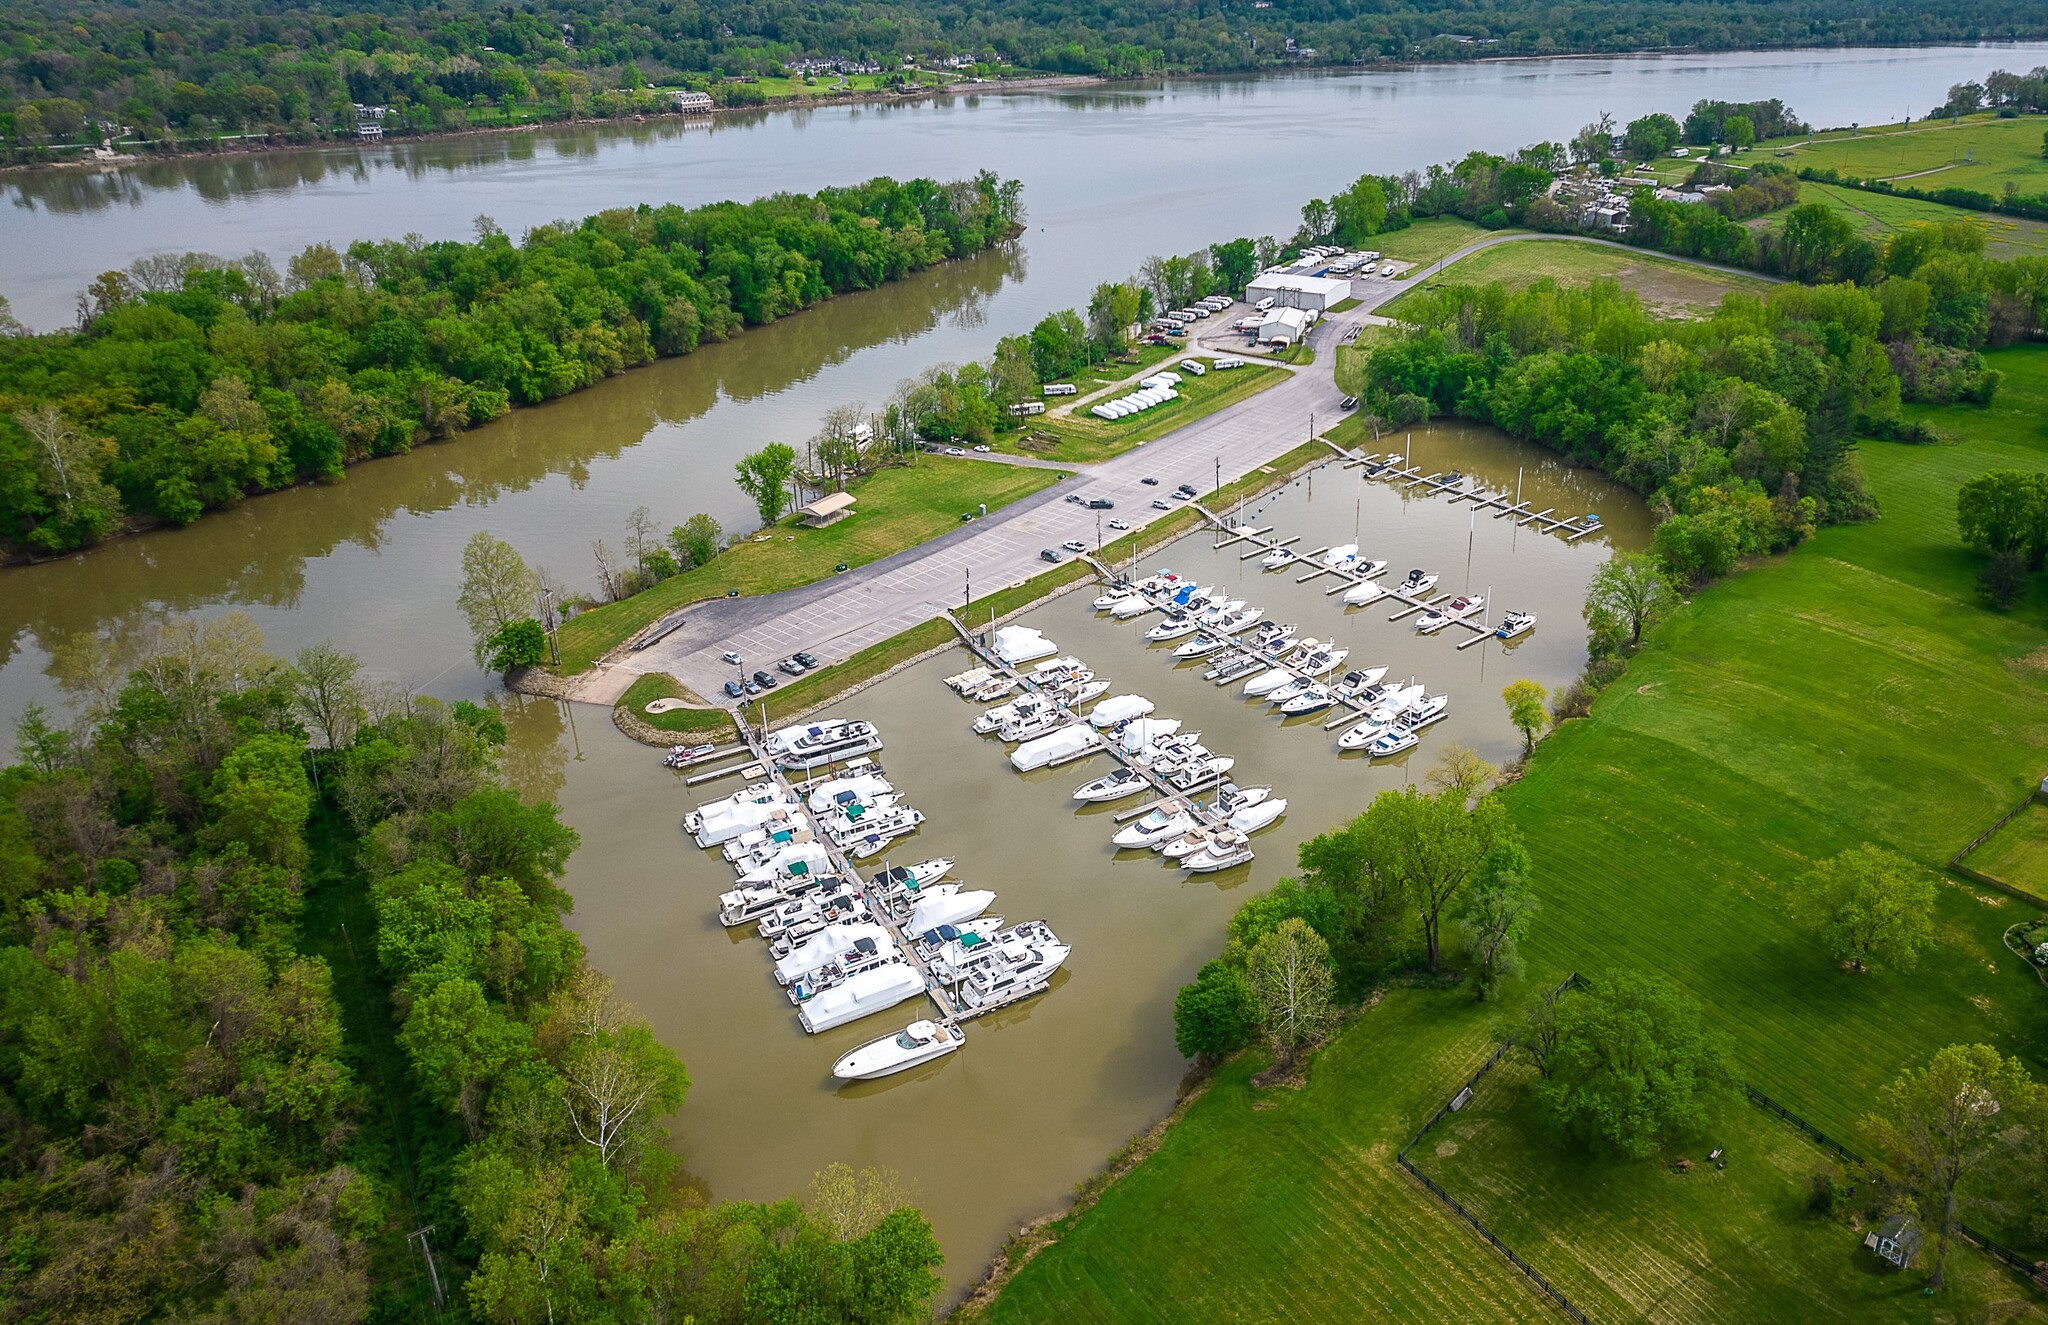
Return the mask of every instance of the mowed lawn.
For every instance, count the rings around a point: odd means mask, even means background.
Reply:
[[[1551,1136],[1528,1089],[1535,1075],[1525,1067],[1504,1065],[1488,1076],[1464,1111],[1446,1118],[1410,1158],[1596,1321],[1712,1322],[1765,1320],[1919,1322],[1934,1317],[1922,1274],[1887,1272],[1861,1244],[1863,1230],[1851,1222],[1847,1205],[1834,1217],[1815,1216],[1807,1210],[1810,1175],[1821,1169],[1843,1178],[1829,1156],[1787,1124],[1743,1103],[1723,1109],[1710,1136],[1685,1149],[1689,1172],[1658,1159],[1636,1162],[1588,1156]],[[2048,1321],[2048,1313],[1986,1257],[1958,1248],[1940,1313],[1953,1320]],[[1716,1147],[1726,1152],[1727,1168],[1717,1170],[1707,1157]]]
[[[1304,1089],[1254,1092],[1248,1078],[1259,1064],[1238,1059],[1168,1133],[1157,1152],[1109,1188],[1094,1209],[1068,1223],[1059,1241],[1025,1266],[980,1318],[990,1322],[1081,1322],[1555,1321],[1555,1311],[1506,1261],[1480,1243],[1393,1162],[1410,1133],[1492,1049],[1491,1018],[1463,991],[1431,992],[1394,990],[1317,1059]]]
[[[1429,277],[1379,310],[1383,315],[1398,318],[1403,305],[1415,295],[1441,285],[1477,285],[1498,282],[1511,289],[1524,289],[1543,279],[1554,279],[1562,285],[1581,285],[1599,277],[1611,277],[1640,296],[1652,311],[1669,316],[1701,313],[1717,306],[1724,295],[1733,292],[1762,292],[1770,283],[1754,277],[1713,271],[1641,253],[1570,241],[1531,239],[1497,245],[1469,255],[1444,270],[1441,276]]]
[[[1789,153],[1784,160],[1794,167],[1831,168],[1844,175],[1867,179],[1884,178],[1928,189],[1955,186],[1996,194],[2010,181],[2023,193],[2048,192],[2048,161],[2042,153],[2043,129],[2048,126],[2048,116],[2022,116],[2008,120],[1982,114],[1966,118],[1959,123],[1931,122],[1821,137],[1809,146],[1804,139],[1777,140],[1765,146],[1773,153]]]
[[[802,527],[794,516],[786,516],[772,528],[734,545],[704,566],[676,575],[629,599],[586,611],[561,626],[562,672],[570,675],[587,669],[605,653],[679,606],[737,589],[746,596],[776,592],[830,576],[838,563],[859,566],[940,536],[959,525],[962,514],[985,502],[990,512],[1043,489],[1060,478],[1057,470],[922,454],[906,467],[883,469],[852,486],[857,513],[819,530]]]
[[[1048,414],[1025,421],[1034,441],[1021,440],[1017,434],[1006,434],[999,444],[1003,450],[1076,464],[1095,463],[1118,455],[1241,401],[1285,380],[1285,369],[1249,361],[1242,368],[1221,370],[1211,369],[1203,376],[1184,373],[1179,398],[1126,418],[1106,422],[1088,413],[1091,406],[1132,394],[1139,389],[1135,382],[1075,406],[1072,414]],[[1047,434],[1058,438],[1056,445],[1042,440]],[[1216,356],[1203,355],[1205,365]]]
[[[2048,807],[2037,803],[2027,807],[1968,856],[1963,863],[1972,869],[2043,897],[2048,897]]]
[[[1941,223],[1966,219],[1985,228],[1988,256],[1999,258],[2048,254],[2048,223],[1960,209],[1933,202],[1808,181],[1801,183],[1799,202],[1819,202],[1848,218],[1866,238],[1881,239],[1915,223]],[[1783,223],[1785,211],[1760,218],[1754,225],[1773,228]]]
[[[1978,561],[1956,543],[1953,492],[1967,477],[2001,466],[2048,468],[2048,349],[1996,353],[2007,386],[1993,408],[1920,411],[1959,443],[1920,447],[1866,442],[1860,452],[1885,518],[1823,531],[1807,545],[1702,592],[1662,627],[1588,717],[1555,732],[1504,796],[1533,856],[1542,910],[1525,945],[1524,999],[1575,969],[1594,975],[1618,964],[1665,972],[1697,996],[1732,1042],[1740,1076],[1854,1146],[1869,1146],[1861,1124],[1882,1084],[1948,1043],[1982,1040],[2019,1055],[2048,1079],[2048,990],[2000,944],[2002,930],[2035,914],[2011,898],[1943,876],[1934,946],[1913,973],[1848,974],[1785,915],[1785,890],[1813,861],[1860,842],[1879,841],[1936,870],[2038,782],[2048,750],[2048,593],[2041,586],[2009,616],[1985,611],[1972,588]],[[1311,1319],[1488,1319],[1533,1308],[1496,1284],[1505,1264],[1391,1167],[1395,1151],[1492,1044],[1507,1014],[1480,1015],[1466,994],[1395,991],[1323,1053],[1305,1093],[1254,1096],[1238,1063],[1163,1143],[1012,1281],[989,1315],[995,1320]],[[1660,1202],[1654,1165],[1607,1184],[1575,1183],[1500,1217],[1551,1248],[1585,1233],[1584,1274],[1595,1280],[1638,1242],[1731,1261],[1730,1274],[1688,1272],[1678,1319],[1782,1319],[1800,1313],[1793,1296],[1759,1300],[1750,1273],[1792,1278],[1838,1255],[1832,1276],[1871,1319],[1979,1319],[1942,1300],[1855,1281],[1854,1249],[1787,1227],[1782,1191],[1758,1186],[1736,1202],[1748,1215],[1698,1204],[1696,1234],[1634,1230],[1628,1214]],[[1736,1104],[1722,1123],[1765,1163],[1791,1164]],[[1584,1161],[1528,1144],[1514,1162],[1566,1173]],[[1985,1294],[2024,1295],[2010,1281],[1986,1280]],[[1723,1226],[1750,1228],[1762,1245],[1746,1246]],[[1490,1287],[1453,1287],[1452,1270]]]

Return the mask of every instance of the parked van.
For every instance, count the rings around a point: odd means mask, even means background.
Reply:
[[[1045,384],[1042,394],[1047,397],[1064,396],[1071,396],[1077,394],[1078,390],[1076,385],[1063,383]]]

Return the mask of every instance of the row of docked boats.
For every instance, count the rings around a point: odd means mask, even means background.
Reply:
[[[871,759],[861,755],[799,788],[773,779],[754,783],[690,811],[683,824],[700,846],[718,850],[737,875],[737,886],[719,896],[718,921],[729,929],[751,925],[770,948],[774,973],[806,1033],[822,1033],[897,1006],[943,983],[942,1019],[923,1019],[855,1049],[836,1062],[834,1075],[847,1081],[891,1075],[954,1052],[965,1042],[956,1018],[1041,993],[1070,952],[1043,920],[1006,927],[1003,917],[986,914],[996,894],[948,880],[954,861],[943,857],[883,870],[863,883],[850,863],[877,853],[924,822]]]

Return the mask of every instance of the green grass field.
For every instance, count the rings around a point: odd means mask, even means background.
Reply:
[[[2039,896],[2048,897],[2048,807],[2036,802],[2023,810],[1961,862],[1981,873]]]
[[[1721,1107],[1710,1135],[1663,1158],[1639,1162],[1588,1156],[1551,1136],[1528,1089],[1535,1076],[1526,1067],[1505,1063],[1485,1079],[1464,1111],[1445,1118],[1410,1158],[1596,1321],[1927,1321],[1931,1315],[1922,1274],[1889,1272],[1861,1244],[1863,1233],[1845,1205],[1836,1218],[1807,1213],[1808,1179],[1817,1169],[1844,1178],[1829,1156],[1788,1125],[1741,1101]],[[2015,1283],[1986,1258],[1964,1251],[1952,1257],[1954,1274],[1941,1308],[1953,1320],[2048,1321],[2048,1311],[2025,1300]],[[1715,1147],[1728,1152],[1725,1171],[1707,1161]],[[1670,1161],[1684,1155],[1694,1166],[1682,1173]]]
[[[1036,437],[1057,436],[1057,444],[1025,443],[1015,434],[999,438],[998,447],[1004,451],[1076,464],[1094,463],[1111,458],[1278,384],[1286,376],[1281,369],[1249,362],[1243,368],[1196,377],[1187,374],[1179,398],[1128,419],[1105,422],[1087,413],[1088,405],[1078,406],[1075,415],[1049,413],[1027,421]],[[1090,404],[1130,394],[1120,389]]]
[[[1568,241],[1524,240],[1484,249],[1458,261],[1438,276],[1428,277],[1378,310],[1382,315],[1399,318],[1402,306],[1422,291],[1445,285],[1473,285],[1498,282],[1511,289],[1523,289],[1543,279],[1554,279],[1562,285],[1584,284],[1598,277],[1610,277],[1638,293],[1651,310],[1668,316],[1684,316],[1712,309],[1726,293],[1762,291],[1769,284],[1758,279],[1703,269],[1639,253]]]
[[[670,578],[629,599],[585,611],[564,624],[559,632],[563,674],[573,675],[589,668],[598,658],[659,618],[689,602],[721,596],[732,587],[749,596],[792,588],[833,574],[836,564],[861,565],[939,536],[958,525],[962,513],[983,502],[993,511],[1058,481],[1058,471],[924,454],[909,466],[882,470],[853,485],[857,514],[821,529],[804,529],[788,516],[764,535],[738,543],[704,566]]]
[[[1912,223],[1941,223],[1967,218],[1986,228],[1988,255],[1994,258],[2048,255],[2048,223],[1966,210],[1930,202],[1809,181],[1801,183],[1799,202],[1820,202],[1850,219],[1866,237],[1877,239],[1895,233]],[[1773,227],[1781,223],[1784,213],[1774,213],[1754,223]]]
[[[2048,348],[1995,353],[2006,381],[1996,406],[1917,411],[1959,441],[1946,447],[1864,443],[1861,455],[1884,519],[1825,530],[1803,547],[1703,591],[1662,626],[1587,718],[1560,727],[1503,795],[1532,853],[1543,911],[1525,945],[1524,998],[1577,969],[1592,975],[1619,964],[1664,972],[1698,997],[1732,1044],[1741,1077],[1855,1146],[1878,1087],[1949,1042],[1986,1041],[2048,1073],[2048,989],[2000,943],[2003,930],[2034,915],[2013,899],[1942,876],[1934,943],[1914,973],[1847,974],[1785,916],[1784,889],[1814,861],[1863,840],[1886,844],[1934,870],[2035,785],[2048,732],[2048,595],[2041,588],[2007,616],[1985,611],[1973,590],[1977,560],[1956,542],[1953,495],[1961,480],[1996,467],[2048,463]],[[1455,1313],[1423,1297],[1452,1272],[1489,1273],[1503,1264],[1447,1215],[1432,1212],[1389,1168],[1396,1148],[1490,1045],[1500,1023],[1481,1018],[1464,995],[1395,992],[1326,1051],[1302,1095],[1255,1098],[1237,1064],[1141,1164],[1016,1277],[989,1314],[997,1320],[1164,1319],[1172,1303],[1188,1317],[1494,1319],[1530,1308],[1488,1281],[1458,1289]],[[1533,1144],[1506,1165],[1562,1174],[1545,1195],[1504,1202],[1502,1220],[1562,1225],[1586,1280],[1644,1271],[1633,1244],[1692,1249],[1720,1270],[1664,1268],[1691,1295],[1651,1319],[1783,1319],[1790,1296],[1762,1302],[1748,1276],[1794,1281],[1817,1265],[1809,1277],[1874,1318],[1986,1319],[1983,1299],[1889,1295],[1854,1280],[1856,1247],[1790,1228],[1779,1197],[1759,1185],[1732,1212],[1659,1194],[1654,1173],[1593,1188]],[[1629,1214],[1657,1208],[1696,1221],[1697,1237],[1636,1229]],[[1738,1129],[1762,1161],[1782,1144]],[[2015,1281],[1986,1279],[1986,1292],[2025,1298]],[[2021,1228],[1986,1220],[1993,1234],[2021,1244]]]
[[[736,735],[733,723],[725,710],[705,707],[702,698],[690,694],[672,678],[662,673],[648,673],[639,677],[618,700],[618,704],[641,722],[662,731],[675,733],[678,737],[699,740],[724,740]],[[645,705],[662,698],[680,698],[701,707],[675,709],[660,713],[647,713]]]
[[[1407,228],[1378,235],[1367,241],[1365,247],[1378,249],[1385,256],[1423,265],[1432,263],[1476,239],[1492,233],[1473,223],[1456,217],[1435,217],[1416,220]]]
[[[1926,189],[1955,186],[1997,194],[2010,181],[2023,193],[2048,192],[2048,159],[2043,158],[2043,132],[2048,116],[2025,116],[2002,120],[1990,115],[1977,115],[1952,125],[1946,121],[1885,126],[1874,130],[1822,136],[1809,146],[1805,139],[1775,140],[1762,149],[1794,166],[1836,170],[1842,174],[1867,179],[1884,178]]]

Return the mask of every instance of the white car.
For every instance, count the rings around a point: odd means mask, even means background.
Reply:
[[[1108,522],[1108,528],[1117,531],[1127,531],[1130,527],[1126,521],[1119,519],[1113,519]]]
[[[992,448],[988,445],[977,445],[972,448],[976,453],[986,454],[991,452]]]

